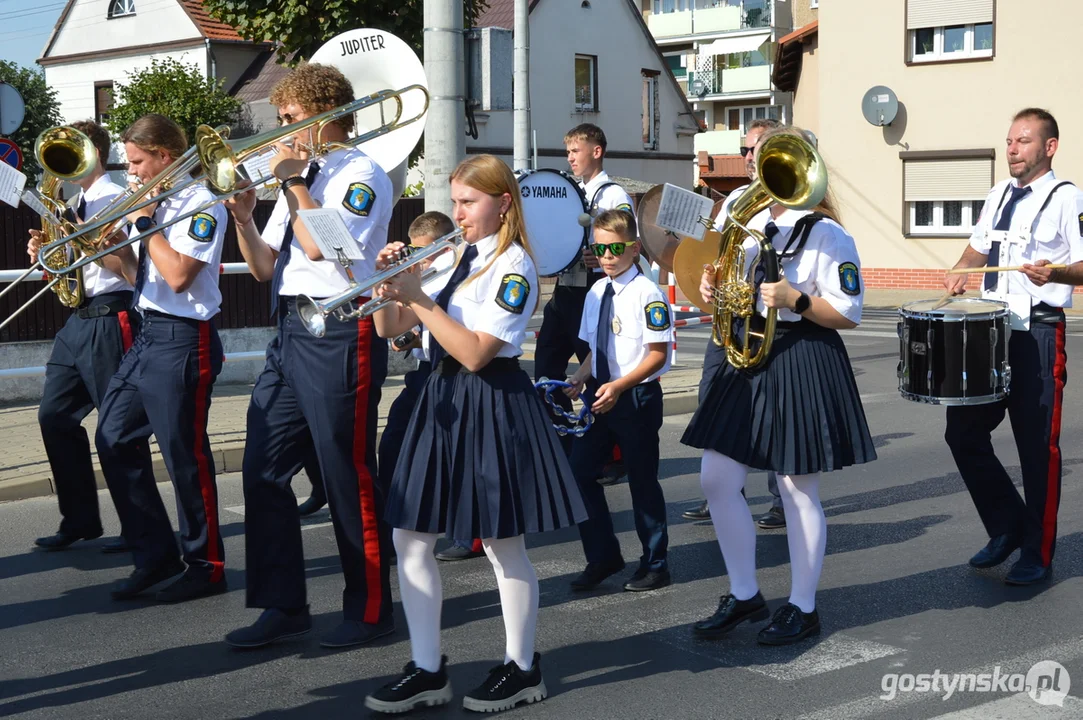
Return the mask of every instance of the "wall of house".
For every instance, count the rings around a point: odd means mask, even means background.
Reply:
[[[798,86],[793,95],[793,114],[792,123],[809,130],[820,136],[821,118],[820,102],[821,96],[820,73],[820,54],[818,46],[818,35],[813,35],[802,47],[802,67]]]
[[[811,6],[817,0],[792,0],[793,26],[796,29],[804,26],[818,19],[818,9]]]
[[[112,0],[79,0],[72,7],[50,53],[51,57],[77,54],[124,47],[166,43],[202,37],[180,4],[171,0],[136,0],[136,14],[109,19],[107,13]]]
[[[817,49],[819,71],[827,81],[819,84],[819,147],[829,167],[830,183],[841,204],[844,223],[857,240],[863,266],[870,269],[868,284],[875,287],[872,277],[896,277],[882,269],[913,269],[913,283],[935,283],[940,269],[952,266],[967,244],[966,238],[903,237],[903,166],[898,152],[995,148],[994,170],[997,181],[1008,177],[1003,141],[1015,112],[1026,106],[1046,107],[1059,119],[1062,143],[1053,166],[1059,178],[1083,182],[1083,98],[1064,83],[1078,63],[1077,30],[1083,20],[1083,5],[1075,0],[1047,0],[1042,14],[1057,21],[1035,25],[1033,5],[997,0],[995,10],[995,56],[992,60],[908,66],[905,62],[905,0],[882,0],[876,13],[868,12],[868,0],[824,0],[819,35],[824,47]],[[900,114],[891,126],[880,128],[867,123],[861,113],[862,95],[874,85],[887,85],[898,95]],[[805,73],[797,96],[806,96]]]

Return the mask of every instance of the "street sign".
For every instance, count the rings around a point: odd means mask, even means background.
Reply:
[[[0,160],[21,171],[23,162],[23,155],[21,150],[15,142],[7,138],[0,138]]]
[[[0,135],[11,135],[20,128],[25,116],[25,104],[22,96],[16,88],[9,84],[0,82]]]

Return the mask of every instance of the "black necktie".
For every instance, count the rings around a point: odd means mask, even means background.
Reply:
[[[759,287],[766,279],[766,266],[765,262],[761,261],[757,263],[754,273],[754,287],[757,291]],[[764,230],[764,234],[768,243],[773,243],[774,238],[779,234],[780,230],[773,221],[769,221],[766,225]]]
[[[293,224],[287,217],[287,224],[279,254],[276,261],[272,282],[272,297],[271,312],[272,318],[277,316],[279,297],[285,269],[288,264],[294,235]],[[320,165],[314,160],[309,163],[305,184],[307,188],[311,188],[320,171]]]
[[[1010,187],[1010,197],[1004,206],[1001,214],[993,229],[999,231],[1006,231],[1010,229],[1012,216],[1017,202],[1031,192],[1031,187]],[[999,265],[1000,241],[995,239],[991,244],[987,264],[991,266]],[[984,290],[995,291],[1000,273],[985,273]]]
[[[471,264],[478,254],[475,244],[469,244],[465,250],[458,264],[452,274],[448,282],[438,295],[437,300],[438,306],[446,312],[453,293],[469,274]],[[435,368],[446,352],[430,331],[430,363]]]
[[[79,201],[77,208],[77,217],[79,222],[82,223],[86,221],[86,213],[87,205],[85,197],[85,194],[82,194]]]
[[[613,311],[613,299],[615,292],[612,280],[608,280],[599,308],[597,331],[596,335],[597,339],[595,354],[596,380],[599,386],[609,383],[611,377],[608,352],[611,333],[611,327]]]

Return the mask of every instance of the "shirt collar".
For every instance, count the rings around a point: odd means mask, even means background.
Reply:
[[[1036,194],[1047,184],[1056,180],[1055,173],[1051,170],[1050,171],[1031,182],[1027,187],[1031,188],[1032,193]],[[1013,178],[1011,184],[1012,187],[1018,187],[1018,180]]]
[[[475,243],[478,254],[478,259],[482,261],[487,261],[496,250],[498,238],[498,232],[482,239]]]
[[[634,280],[639,273],[639,269],[637,265],[633,263],[631,267],[623,273],[614,278],[606,278],[614,287],[614,293],[618,295]]]
[[[584,185],[584,189],[588,195],[593,193],[604,183],[610,182],[608,174],[603,170],[598,173],[592,180]]]
[[[113,183],[111,179],[107,174],[103,174],[88,188],[82,191],[83,197],[89,202],[95,200],[104,195]]]
[[[768,216],[768,222],[772,222],[781,229],[786,228],[793,228],[802,217],[809,215],[812,212],[808,210],[799,210],[787,209],[777,218],[772,218]]]

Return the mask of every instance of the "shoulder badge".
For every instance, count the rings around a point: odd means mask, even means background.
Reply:
[[[343,202],[343,206],[348,210],[354,214],[363,217],[368,217],[376,199],[376,195],[369,185],[358,182],[350,184],[347,190]]]
[[[188,235],[193,239],[202,242],[207,242],[212,239],[217,225],[217,220],[210,214],[201,212],[193,216],[191,220]]]
[[[861,292],[859,270],[855,264],[851,262],[846,262],[839,265],[839,271],[840,285],[843,292],[852,296],[858,296]]]
[[[522,314],[525,308],[526,302],[530,292],[530,285],[526,278],[518,274],[507,274],[503,276],[495,301],[498,306],[513,314]]]
[[[664,302],[660,301],[655,301],[646,305],[645,309],[647,329],[654,331],[662,331],[668,329],[671,325],[668,305]]]
[[[1081,213],[1078,217],[1080,234],[1083,235],[1083,213]]]
[[[632,214],[632,208],[630,204],[626,203],[622,203],[617,205],[615,209],[627,212]]]

